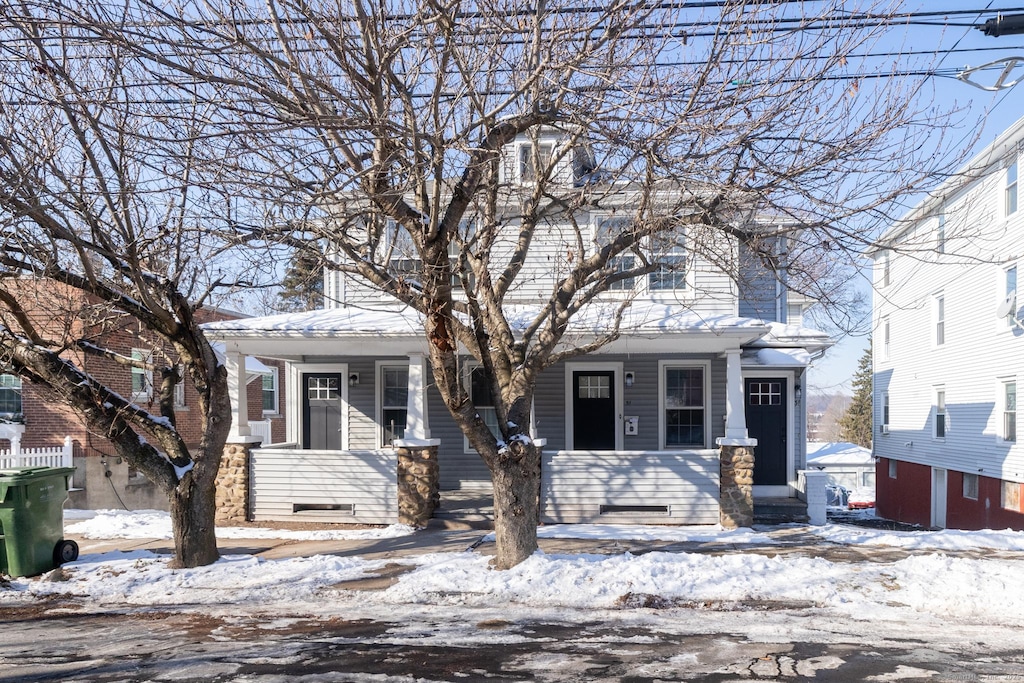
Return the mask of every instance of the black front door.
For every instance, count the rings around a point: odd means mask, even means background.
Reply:
[[[614,371],[573,371],[572,376],[573,406],[573,450],[614,450],[617,424],[615,411],[614,378]]]
[[[303,448],[319,450],[341,450],[341,373],[303,373],[302,378],[303,394]]]
[[[745,382],[745,413],[748,435],[758,441],[754,451],[754,485],[784,485],[788,484],[787,461],[787,425],[786,378],[748,378]]]

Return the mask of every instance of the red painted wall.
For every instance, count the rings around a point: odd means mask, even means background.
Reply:
[[[931,523],[931,470],[929,466],[897,461],[897,479],[889,478],[889,459],[879,459],[876,465],[876,512],[879,517],[928,527]],[[1024,513],[1003,509],[1001,505],[1001,480],[989,477],[979,476],[977,501],[963,497],[963,472],[947,471],[946,528],[974,530],[983,529],[1007,529],[1024,530]],[[1022,490],[1021,500],[1024,500],[1024,490]]]
[[[958,472],[949,472],[949,490],[947,498],[947,527],[952,528],[973,530],[982,529],[1007,529],[1024,530],[1024,514],[1001,508],[1002,482],[998,479],[982,476],[978,476],[978,500],[968,499],[963,496],[963,474]]]
[[[876,512],[879,517],[929,527],[931,523],[931,467],[901,461],[896,462],[896,479],[889,478],[889,459],[879,458],[876,467]]]

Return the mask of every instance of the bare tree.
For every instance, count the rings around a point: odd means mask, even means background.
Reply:
[[[145,60],[170,88],[221,109],[213,121],[235,184],[231,192],[253,206],[273,205],[273,219],[257,231],[261,238],[298,242],[294,227],[328,241],[338,253],[337,269],[423,314],[434,380],[453,418],[490,468],[495,489],[497,567],[512,567],[536,549],[539,450],[528,434],[536,380],[544,368],[595,351],[619,337],[630,297],[605,298],[639,277],[702,263],[740,280],[739,251],[759,264],[755,269],[841,311],[845,267],[876,235],[896,199],[933,183],[938,166],[933,136],[946,120],[915,105],[919,82],[901,79],[863,58],[894,15],[882,2],[837,12],[826,6],[777,2],[659,3],[470,2],[327,3],[316,0],[208,0],[175,6],[138,0],[132,3],[61,9],[101,38]],[[458,371],[460,348],[481,363],[498,414],[497,436],[481,419]],[[580,217],[597,206],[617,216],[596,237]],[[529,254],[554,242],[559,254],[539,273]],[[574,331],[573,322],[600,316],[605,324],[597,330]],[[524,150],[507,166],[511,143],[525,140]]]
[[[109,440],[118,454],[157,485],[169,498],[178,567],[208,564],[218,559],[214,525],[216,475],[231,421],[226,372],[200,328],[210,293],[225,283],[216,272],[227,247],[212,230],[232,209],[210,180],[217,166],[203,156],[202,127],[211,105],[182,97],[170,101],[131,55],[96,40],[57,8],[5,2],[0,6],[2,49],[0,56],[0,304],[0,361],[5,369],[38,384],[79,413],[92,433]],[[183,381],[196,389],[201,439],[190,449],[175,424],[174,389]],[[133,375],[151,383],[144,400],[126,390]],[[122,340],[132,334],[130,345],[146,351],[134,355]],[[122,367],[121,372],[96,373],[96,368]]]

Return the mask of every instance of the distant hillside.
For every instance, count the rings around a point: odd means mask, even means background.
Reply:
[[[815,393],[807,396],[807,441],[841,441],[839,421],[848,408],[852,400],[852,396],[840,393],[823,394]]]

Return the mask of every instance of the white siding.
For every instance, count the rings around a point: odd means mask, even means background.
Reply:
[[[875,414],[874,453],[878,456],[1020,482],[1024,481],[1024,445],[1003,442],[998,436],[1001,425],[1000,397],[1001,381],[1008,379],[1024,384],[1024,330],[1010,328],[995,312],[1004,295],[1002,278],[1005,267],[1016,263],[1020,274],[1024,269],[1024,209],[1006,217],[1004,209],[1005,174],[1003,160],[996,160],[983,177],[944,202],[935,212],[918,220],[893,242],[899,247],[891,253],[890,284],[883,284],[883,253],[876,254],[874,270],[875,293],[874,398]],[[946,393],[946,437],[935,438],[934,396],[938,388]],[[942,293],[945,307],[945,344],[937,345],[935,338],[935,295]],[[936,248],[939,210],[945,214],[946,245],[940,254]],[[890,404],[889,434],[882,434],[882,395],[888,392]],[[883,320],[888,318],[890,329],[889,353],[885,355]],[[1018,312],[1024,291],[1018,282]]]
[[[545,452],[543,457],[541,495],[541,520],[545,523],[583,523],[672,524],[719,524],[719,453],[714,450],[686,451],[598,453],[584,452]]]
[[[391,450],[346,452],[305,450],[253,449],[251,464],[251,502],[253,519],[257,521],[295,521],[373,524],[393,524],[398,522],[397,480],[397,455]],[[331,510],[331,506],[343,508]]]

